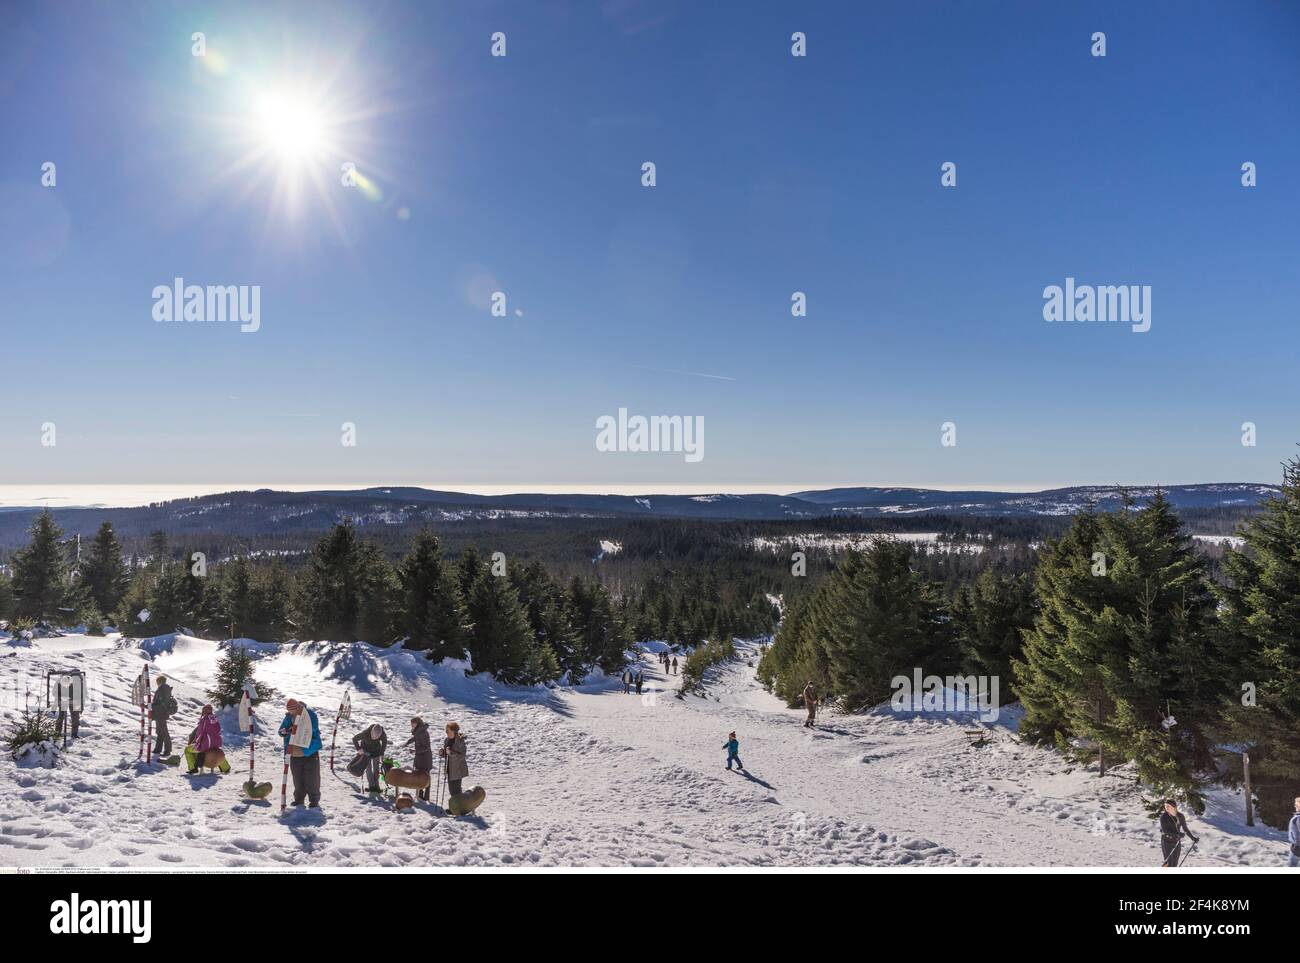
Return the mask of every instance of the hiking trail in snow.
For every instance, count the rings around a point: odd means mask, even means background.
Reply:
[[[1104,778],[1053,753],[1015,741],[1016,711],[1006,709],[983,748],[968,745],[969,716],[825,715],[814,730],[755,681],[758,647],[740,642],[738,659],[710,671],[703,695],[678,696],[679,675],[665,675],[648,644],[642,658],[647,692],[627,695],[613,678],[565,689],[515,688],[464,673],[464,663],[430,664],[421,653],[356,644],[294,643],[278,646],[237,639],[256,655],[256,677],[278,693],[258,709],[257,779],[275,784],[271,799],[252,802],[239,793],[248,771],[247,747],[233,708],[219,712],[231,774],[190,776],[182,769],[139,762],[139,708],[130,704],[131,683],[146,663],[172,680],[180,711],[170,724],[176,754],[196,721],[224,644],[178,634],[143,640],[73,635],[20,643],[0,637],[0,681],[6,696],[0,724],[8,725],[27,691],[43,694],[46,671],[81,668],[90,693],[81,731],[55,769],[18,767],[6,754],[0,761],[0,866],[86,867],[183,866],[806,866],[810,865],[921,866],[1042,865],[1159,866],[1157,833],[1131,777],[1121,768]],[[345,769],[353,734],[376,721],[388,729],[391,755],[409,766],[412,750],[402,749],[413,714],[425,719],[435,740],[448,720],[459,720],[467,740],[471,785],[484,785],[488,798],[474,815],[450,819],[425,802],[399,814],[388,801],[364,797]],[[1283,865],[1284,834],[1243,824],[1241,795],[1216,789],[1205,816],[1189,820],[1202,841],[1192,861],[1199,866]],[[318,710],[323,737],[321,809],[279,811],[280,741],[275,734],[289,696]],[[353,719],[340,725],[335,775],[327,767],[336,707],[350,688]],[[723,743],[732,729],[738,733],[745,772],[726,772]]]

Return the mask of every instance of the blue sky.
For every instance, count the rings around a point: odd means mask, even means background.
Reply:
[[[608,3],[47,3],[11,9],[0,44],[0,309],[7,388],[0,425],[6,484],[419,484],[483,488],[787,490],[845,484],[1025,488],[1073,484],[1274,480],[1299,438],[1300,4],[666,3],[614,0]],[[1151,285],[1152,329],[1044,322],[1042,289],[1070,276],[1082,283]],[[190,283],[260,285],[261,329],[152,320],[152,289],[180,275]],[[618,411],[704,417],[706,457],[596,451],[596,418]],[[306,90],[329,131],[296,165],[269,149],[254,107],[269,91]],[[339,183],[348,159],[379,189],[371,196]],[[504,290],[510,315],[491,318],[482,293]],[[791,292],[807,292],[808,317],[790,316]],[[942,162],[958,164],[957,188],[939,186]],[[789,56],[794,30],[808,34],[808,57]],[[1092,32],[1107,33],[1107,57],[1089,56]],[[1257,164],[1259,187],[1240,186],[1244,161]],[[507,57],[490,57],[492,32],[506,33]],[[209,58],[191,56],[192,32],[205,33]],[[642,162],[657,164],[658,186],[641,187]],[[40,186],[43,162],[57,163],[57,187]],[[1241,446],[1242,422],[1257,424],[1258,446]],[[957,423],[957,447],[939,445],[945,421]],[[340,445],[341,423],[357,424],[357,446]],[[57,426],[57,446],[41,446],[45,422]]]

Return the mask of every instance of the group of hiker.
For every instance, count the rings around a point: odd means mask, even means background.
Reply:
[[[635,690],[636,694],[641,694],[643,689],[644,681],[644,676],[642,672],[629,668],[624,671],[622,677],[623,691],[625,695]]]
[[[286,704],[286,711],[278,729],[288,760],[293,789],[292,805],[318,808],[321,796],[320,751],[323,744],[318,714],[300,700],[290,698]],[[186,757],[189,774],[194,775],[203,771],[206,753],[223,748],[221,724],[211,704],[203,705],[198,722],[187,738]],[[157,733],[153,750],[155,758],[165,759],[171,755],[173,746],[168,723],[180,710],[167,677],[159,675],[150,713]],[[364,773],[370,793],[380,793],[379,778],[388,747],[388,735],[381,725],[375,723],[353,736],[352,744],[365,759]],[[451,794],[461,794],[463,780],[469,776],[466,743],[458,722],[447,723],[438,756],[446,761],[446,777]],[[411,736],[402,746],[414,748],[413,772],[424,773],[432,772],[434,758],[427,724],[418,716],[410,720]],[[216,764],[225,773],[230,768],[223,755]],[[420,799],[428,800],[431,793],[428,787],[419,791]]]
[[[387,733],[381,725],[373,724],[355,735],[352,743],[363,763],[368,793],[380,794],[379,778],[388,743]],[[445,761],[447,783],[451,794],[458,795],[462,790],[462,781],[469,776],[467,761],[467,746],[457,721],[447,723],[438,756]],[[401,747],[413,747],[414,755],[411,771],[421,774],[431,774],[434,760],[428,727],[421,717],[412,717],[410,721],[411,736]],[[431,778],[429,784],[416,791],[419,799],[429,801],[432,782]]]
[[[667,674],[677,674],[678,662],[676,655],[671,654],[666,650],[659,653],[657,657],[661,665]]]

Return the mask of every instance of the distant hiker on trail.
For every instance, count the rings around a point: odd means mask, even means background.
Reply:
[[[807,718],[803,726],[810,728],[814,727],[816,714],[818,703],[816,690],[811,680],[810,680],[803,691],[803,697],[805,706],[807,710]]]
[[[1181,856],[1181,840],[1183,836],[1190,838],[1194,844],[1200,840],[1189,831],[1184,815],[1178,809],[1173,799],[1166,799],[1159,819],[1163,860],[1162,867],[1178,867]]]
[[[290,768],[294,790],[293,805],[301,806],[305,797],[309,800],[309,808],[318,808],[320,799],[320,764],[319,751],[322,745],[317,714],[297,700],[289,699],[286,706],[287,711],[278,731],[285,738],[285,751],[290,754]]]
[[[635,681],[635,688],[638,695],[642,693],[644,678],[643,673],[638,672]]]
[[[1300,867],[1300,795],[1294,801],[1296,814],[1291,819],[1288,830],[1288,838],[1290,845],[1290,850],[1288,866],[1293,868]]]
[[[188,771],[191,775],[200,773],[203,768],[204,756],[208,751],[220,749],[222,745],[221,727],[211,704],[203,706],[199,722],[188,738],[188,745],[193,751],[192,764]]]
[[[387,748],[387,734],[381,725],[375,724],[358,733],[352,738],[353,747],[367,756],[366,774],[369,793],[380,793],[379,778],[380,767]]]
[[[468,777],[467,754],[466,742],[457,722],[451,722],[446,725],[446,737],[438,755],[446,759],[446,776],[451,795],[461,794],[462,780]]]
[[[736,733],[737,732],[733,731],[729,733],[728,741],[723,746],[727,751],[727,770],[731,771],[733,760],[736,764],[738,769],[743,771],[744,767],[738,754],[739,745]]]
[[[623,689],[624,694],[628,694],[630,692],[632,681],[632,674],[630,669],[626,669],[622,675]]]
[[[180,709],[165,675],[159,675],[157,688],[153,698],[151,716],[155,723],[157,732],[153,755],[155,759],[165,759],[171,755],[173,748],[167,722]]]
[[[427,724],[420,717],[412,717],[411,722],[412,737],[405,742],[403,747],[414,745],[414,760],[411,769],[416,772],[431,773],[433,766],[433,758],[429,733]],[[416,792],[421,800],[428,801],[430,797],[430,786]]]
[[[677,656],[673,656],[671,662],[671,671],[673,675],[677,674],[678,664]]]

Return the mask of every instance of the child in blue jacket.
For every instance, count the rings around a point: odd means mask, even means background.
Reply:
[[[727,751],[727,771],[731,770],[733,760],[736,764],[738,769],[743,771],[744,767],[738,754],[739,743],[735,731],[729,733],[728,741],[723,746]]]

